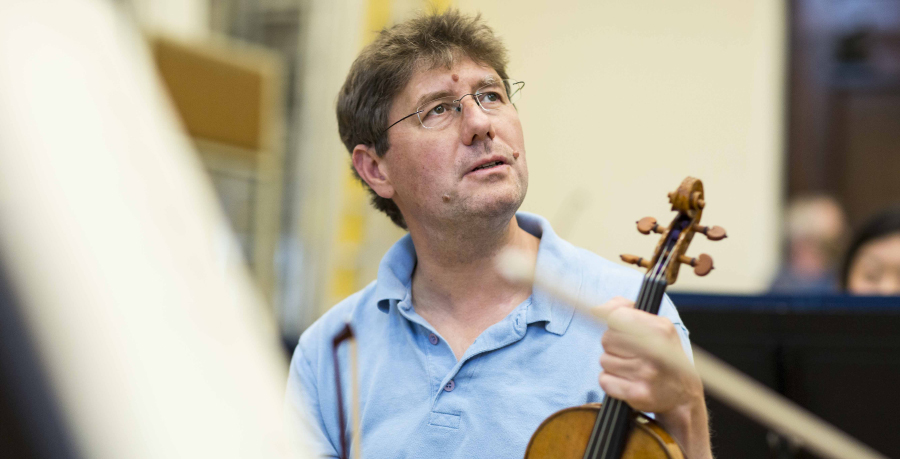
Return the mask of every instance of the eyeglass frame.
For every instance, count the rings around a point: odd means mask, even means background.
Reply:
[[[458,99],[453,100],[452,103],[461,105],[461,101],[468,96],[472,96],[476,103],[485,112],[496,110],[486,108],[482,105],[478,97],[479,96],[485,94],[478,91],[490,87],[494,84],[487,84],[477,89],[475,93],[469,93],[461,95]],[[410,117],[418,115],[424,111],[423,109],[418,109],[418,110],[401,118],[386,128],[379,134],[378,138],[384,136],[389,129]],[[503,82],[509,81],[513,84],[522,84],[514,94],[519,93],[524,88],[525,82],[520,80],[502,79]],[[509,92],[509,88],[505,84],[504,87],[507,93],[507,97],[511,102],[512,96]],[[420,107],[426,106],[432,102],[433,102],[444,98],[439,98],[423,103]],[[429,127],[425,126],[420,117],[419,121],[421,126],[426,129],[434,129],[434,127]]]

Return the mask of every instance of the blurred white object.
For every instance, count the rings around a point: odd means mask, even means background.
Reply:
[[[282,428],[282,401],[287,362],[280,351],[275,327],[250,282],[200,164],[162,91],[141,35],[105,0],[71,2],[10,0],[0,3],[0,253],[47,371],[80,454],[89,458],[286,457],[291,453]]]

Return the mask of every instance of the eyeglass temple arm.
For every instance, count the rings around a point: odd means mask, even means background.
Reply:
[[[379,138],[385,134],[390,128],[407,119],[420,113],[421,113],[421,110],[420,110],[403,117],[386,128],[379,134]]]

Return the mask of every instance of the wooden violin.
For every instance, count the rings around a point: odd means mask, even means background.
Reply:
[[[564,409],[548,417],[531,436],[524,458],[636,459],[641,458],[660,458],[681,459],[685,457],[679,444],[655,421],[634,410],[623,401],[605,396],[602,404],[591,404]],[[687,177],[676,191],[668,194],[673,211],[679,212],[666,229],[649,216],[637,222],[638,229],[642,234],[659,233],[661,237],[652,257],[644,258],[631,255],[622,255],[621,260],[647,269],[634,307],[657,315],[666,287],[676,281],[680,264],[689,264],[697,275],[704,276],[713,269],[712,259],[705,253],[696,258],[687,257],[685,253],[695,233],[702,233],[711,240],[717,241],[726,237],[725,230],[720,227],[704,227],[699,224],[705,203],[702,182],[698,179]]]

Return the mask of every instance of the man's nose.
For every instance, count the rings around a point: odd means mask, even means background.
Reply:
[[[489,138],[493,140],[494,134],[490,115],[478,104],[474,94],[470,99],[467,95],[460,99],[461,121],[460,131],[462,138],[463,145],[471,145],[477,141]]]

